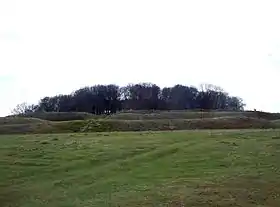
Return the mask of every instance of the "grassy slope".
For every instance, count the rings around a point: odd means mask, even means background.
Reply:
[[[39,113],[30,113],[22,115],[20,116],[29,118],[28,117],[40,119],[50,121],[65,121],[76,120],[80,120],[93,119],[97,117],[97,116],[94,115],[89,113],[83,112],[50,112],[46,113],[42,112],[37,112]]]
[[[34,135],[0,136],[0,206],[20,206],[24,207],[41,206],[170,206],[220,206],[224,207],[233,206],[265,206],[276,207],[280,206],[280,131],[248,131],[193,131],[129,133],[66,134],[54,135]]]
[[[114,114],[108,117],[109,119],[124,120],[146,120],[167,119],[190,119],[205,118],[226,117],[238,116],[242,116],[242,112],[204,112],[184,111],[157,111],[159,112],[149,113],[144,113],[138,112],[140,113],[130,112],[122,113],[122,112]]]
[[[146,120],[167,119],[192,119],[209,118],[230,117],[242,117],[244,116],[252,118],[260,118],[269,120],[273,120],[280,119],[280,114],[278,113],[255,112],[251,111],[240,112],[228,111],[211,111],[207,112],[193,111],[186,111],[183,110],[179,111],[162,111],[146,112],[148,111],[141,112],[143,111],[120,112],[112,115],[106,118],[120,120]]]
[[[37,113],[31,113],[23,115],[23,117],[32,118],[36,118],[51,121],[66,121],[77,120],[98,119],[103,118],[117,120],[147,120],[168,119],[193,119],[206,118],[229,117],[242,117],[244,116],[254,118],[260,118],[269,120],[273,120],[280,119],[280,113],[253,112],[251,111],[242,112],[224,111],[211,111],[207,112],[193,111],[188,111],[184,110],[178,111],[141,111],[136,110],[136,111],[119,112],[115,114],[109,116],[103,115],[105,116],[97,116],[89,113],[81,112],[59,112]]]
[[[174,119],[168,120],[164,119],[152,120],[112,120],[108,119],[92,120],[62,121],[64,122],[50,122],[31,124],[0,125],[0,134],[6,134],[39,133],[39,134],[46,133],[61,133],[84,132],[102,132],[125,131],[151,131],[174,130],[201,129],[233,129],[262,128],[266,129],[271,128],[277,128],[280,124],[263,119],[230,117],[228,118],[218,118],[196,119],[191,120],[189,119]]]
[[[46,121],[41,119],[35,118],[31,118],[15,117],[0,117],[0,126],[8,125],[23,124],[28,124],[39,123],[43,123]]]
[[[101,116],[96,116],[86,113],[43,113],[29,114],[26,116],[36,117],[38,118],[18,117],[0,118],[0,134],[38,133],[54,133],[77,132],[124,131],[171,130],[198,129],[225,129],[260,128],[280,128],[279,120],[280,116],[276,113],[252,112],[206,112],[180,111],[166,111],[146,112],[140,111],[137,113],[133,111],[131,112],[118,113],[107,117]]]

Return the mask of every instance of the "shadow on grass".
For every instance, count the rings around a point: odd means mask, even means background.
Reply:
[[[0,185],[0,205],[1,207],[10,206],[19,206],[18,204],[20,199],[24,197],[24,195],[18,190],[14,189],[10,186],[1,186],[1,183]]]
[[[193,206],[194,207],[228,207],[232,206],[243,207],[243,206],[250,207],[260,206],[279,207],[280,199],[280,181],[262,181],[256,178],[244,177],[246,178],[233,178],[226,181],[201,183],[197,184],[191,184],[188,186],[178,186],[177,184],[174,186],[165,186],[158,189],[159,191],[147,192],[145,196],[141,198],[130,198],[126,201],[119,203],[117,202],[112,204],[117,204],[120,206],[158,206],[181,207]]]

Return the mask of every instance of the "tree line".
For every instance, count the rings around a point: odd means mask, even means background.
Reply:
[[[50,97],[44,97],[35,105],[20,104],[14,109],[13,114],[19,114],[33,112],[86,112],[99,115],[115,113],[122,110],[231,110],[235,111],[244,110],[245,105],[240,97],[231,96],[221,88],[214,85],[208,84],[201,85],[199,88],[177,84],[172,87],[167,87],[161,88],[155,84],[151,83],[139,83],[137,84],[131,84],[121,87],[113,84],[105,85],[93,85],[95,86],[81,88],[70,94],[63,94]]]

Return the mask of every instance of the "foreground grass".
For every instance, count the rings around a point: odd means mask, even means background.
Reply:
[[[188,131],[164,132],[112,133],[41,135],[18,135],[0,136],[0,206],[21,206],[25,207],[40,206],[195,206],[271,206],[280,207],[280,131],[265,130],[221,131]]]

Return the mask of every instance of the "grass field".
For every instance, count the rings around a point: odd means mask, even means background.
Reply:
[[[280,207],[280,130],[218,130],[212,131],[207,130],[203,131],[143,132],[88,133],[40,135],[0,135],[0,206],[19,206],[23,207],[52,206],[60,207],[83,206],[202,206],[220,206],[224,207],[235,206],[259,206]]]

